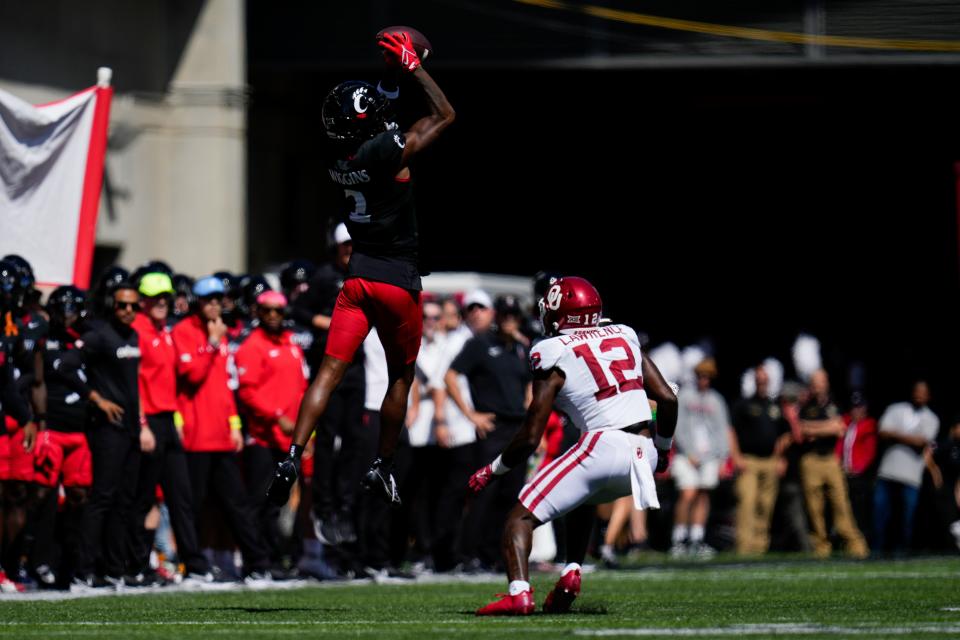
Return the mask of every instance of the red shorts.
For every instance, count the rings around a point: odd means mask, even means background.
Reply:
[[[8,467],[4,479],[9,480],[27,482],[33,482],[35,477],[34,466],[34,451],[28,452],[24,450],[23,445],[25,435],[25,431],[21,428],[9,436],[9,441],[7,459],[7,463]]]
[[[422,333],[422,292],[409,290],[389,284],[357,278],[347,279],[338,297],[331,321],[326,348],[326,354],[345,362],[350,362],[372,327],[376,328],[385,351],[388,364],[392,369],[413,363],[418,355]]]
[[[84,433],[62,432],[47,430],[38,435],[38,441],[34,451],[34,482],[47,487],[56,487],[62,472],[64,487],[87,487],[92,485],[92,456]]]

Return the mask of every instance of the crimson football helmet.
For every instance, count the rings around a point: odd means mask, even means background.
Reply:
[[[342,142],[361,143],[386,130],[390,111],[389,100],[372,85],[363,81],[346,81],[333,88],[326,97],[322,106],[322,120],[329,138]]]
[[[553,335],[565,329],[597,327],[602,315],[602,302],[599,294],[593,285],[583,278],[571,277],[552,278],[542,298],[538,301],[541,320],[545,333]]]

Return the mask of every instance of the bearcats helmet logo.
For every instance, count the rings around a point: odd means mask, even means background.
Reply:
[[[366,87],[360,87],[353,92],[353,96],[354,108],[357,113],[366,113],[369,101],[367,97]]]

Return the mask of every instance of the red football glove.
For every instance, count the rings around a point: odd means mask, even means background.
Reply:
[[[384,57],[388,64],[394,65],[398,65],[408,72],[413,72],[420,66],[421,62],[419,56],[416,52],[409,33],[403,32],[398,32],[394,33],[384,33],[382,37],[377,44],[384,49]]]
[[[491,481],[494,477],[491,465],[487,464],[473,474],[469,480],[469,488],[476,494],[480,493]]]

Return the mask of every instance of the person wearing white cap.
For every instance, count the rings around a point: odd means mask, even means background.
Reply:
[[[488,293],[481,289],[476,289],[471,291],[464,297],[463,306],[465,322],[473,335],[481,335],[490,330],[495,316],[493,301]]]

